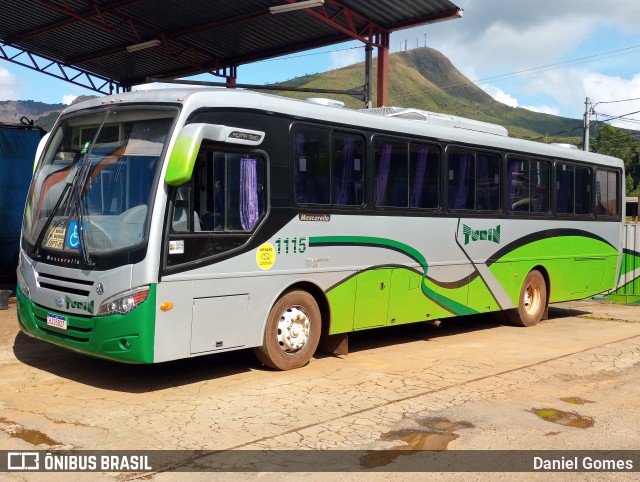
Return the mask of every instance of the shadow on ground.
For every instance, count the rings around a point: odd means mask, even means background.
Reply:
[[[103,389],[121,392],[139,393],[150,392],[219,378],[230,377],[254,370],[271,371],[258,363],[250,349],[240,350],[150,365],[125,364],[83,355],[30,337],[20,331],[14,339],[13,352],[19,361],[29,366],[76,382]],[[364,330],[349,334],[349,351],[353,353],[422,340],[427,341],[453,335],[475,331],[495,329],[503,324],[502,314],[483,314],[443,320],[439,327],[429,323],[416,323],[379,329]],[[559,318],[582,315],[589,312],[572,309],[551,307],[549,311],[549,318]],[[331,356],[319,352],[315,357],[319,359]],[[349,363],[346,357],[343,363]],[[513,328],[522,330],[526,328]]]

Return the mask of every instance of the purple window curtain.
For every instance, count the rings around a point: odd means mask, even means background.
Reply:
[[[375,201],[376,205],[380,205],[384,200],[384,198],[387,188],[390,166],[390,160],[392,152],[392,144],[384,144],[381,154],[378,166],[377,181],[375,195]]]
[[[471,155],[466,154],[461,156],[460,157],[460,167],[457,192],[452,205],[453,209],[463,209],[468,208],[469,182],[469,176],[471,168],[472,159]]]
[[[422,202],[424,183],[424,177],[426,169],[426,165],[428,150],[426,147],[421,147],[418,152],[418,156],[417,163],[414,175],[410,203],[410,207],[422,207]]]
[[[343,145],[343,168],[339,191],[337,197],[336,204],[341,205],[345,205],[349,203],[349,191],[352,185],[353,167],[353,159],[355,144],[355,139],[345,139]]]
[[[243,230],[251,230],[257,221],[259,216],[258,196],[257,175],[257,159],[244,158],[240,160],[240,213],[241,225]]]

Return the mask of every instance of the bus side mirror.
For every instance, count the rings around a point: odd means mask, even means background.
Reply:
[[[169,185],[174,186],[178,186],[186,182],[191,178],[196,159],[203,139],[218,141],[225,141],[226,132],[224,126],[202,123],[195,123],[183,127],[177,138],[170,155],[164,181]]]

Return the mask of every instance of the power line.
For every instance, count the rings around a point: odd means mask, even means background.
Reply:
[[[633,46],[593,55],[568,60],[556,63],[535,67],[500,75],[474,81],[474,83],[483,83],[490,80],[496,80],[505,77],[529,75],[535,73],[553,70],[562,66],[573,64],[574,65],[591,62],[602,57],[606,58],[634,53],[636,50],[640,49],[640,45]]]
[[[607,114],[601,113],[598,114],[601,115],[610,117],[608,119],[604,119],[603,122],[609,122],[613,120],[621,119],[630,115],[632,115],[640,113],[640,109],[639,111],[635,111],[630,113],[624,114],[617,116],[611,116]]]
[[[493,76],[479,79],[471,80],[471,82],[477,85],[487,84],[496,80],[505,80],[513,77],[517,77],[535,74],[547,71],[554,70],[567,65],[577,65],[607,58],[635,53],[640,50],[640,44],[632,46],[592,55],[541,66],[529,68]],[[465,84],[462,82],[441,87],[441,90],[449,90]]]
[[[548,137],[552,137],[557,135],[560,134],[571,132],[577,130],[582,130],[584,126],[578,126],[573,128],[561,131],[556,132],[551,134],[547,134],[533,139],[531,140],[537,140],[544,139]]]
[[[636,119],[632,119],[620,118],[616,120],[618,120],[622,122],[636,123],[640,123],[640,120]],[[604,114],[599,114],[607,117],[601,121],[606,122],[615,119],[615,116]]]
[[[364,46],[356,46],[340,49],[336,49],[328,51],[310,53],[304,54],[294,55],[286,57],[279,57],[271,59],[267,59],[255,62],[256,64],[259,63],[271,62],[275,61],[295,59],[305,57],[317,55],[321,55],[331,53],[351,50],[358,49],[364,49]]]
[[[635,121],[640,123],[640,120],[630,119],[623,119],[624,117],[640,113],[640,111],[636,111],[617,116],[610,116],[607,114],[594,112],[595,115],[602,115],[610,117],[601,121],[602,122],[608,122],[619,119],[623,121]],[[577,130],[583,129],[583,126],[577,126],[577,127],[560,131],[554,133],[532,139],[534,140],[538,140],[570,132]],[[596,125],[600,122],[597,121],[590,124],[590,128],[592,125]]]
[[[605,104],[616,103],[632,101],[640,100],[640,97],[636,98],[624,99],[619,100],[603,101],[597,102],[592,105],[594,106],[600,104]]]

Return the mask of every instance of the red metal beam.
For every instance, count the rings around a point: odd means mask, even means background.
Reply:
[[[114,9],[107,12],[102,5],[94,2],[93,7],[95,11],[93,15],[82,14],[76,11],[66,2],[64,6],[48,0],[37,0],[46,7],[56,11],[70,16],[74,19],[92,26],[124,40],[127,44],[94,54],[64,59],[67,64],[75,64],[89,60],[94,60],[125,51],[127,46],[154,38],[161,38],[161,34],[156,32],[153,28],[141,21],[121,14]],[[184,45],[176,45],[175,41],[165,36],[162,41],[159,52],[163,55],[174,60],[199,72],[204,72],[220,68],[220,59],[208,51],[189,44],[182,39],[179,41]],[[109,23],[112,16],[120,21],[117,25]],[[120,27],[127,24],[129,31],[123,31]],[[183,55],[186,50],[192,55]]]
[[[372,39],[387,33],[387,30],[345,6],[340,1],[334,0],[325,0],[326,4],[332,7],[331,10],[337,10],[330,15],[326,6],[315,9],[305,9],[304,12],[331,27],[356,40],[379,47],[382,46]],[[356,28],[354,20],[362,24],[360,29]],[[286,0],[290,3],[296,3],[292,0]]]
[[[387,45],[386,47],[378,47],[378,57],[377,80],[377,107],[388,106],[388,63],[389,49]],[[387,38],[387,44],[388,42],[388,36]]]
[[[89,18],[96,15],[96,9],[94,4],[88,8],[78,13],[78,16],[74,16],[61,21],[57,22],[35,29],[8,37],[4,40],[6,44],[12,44],[20,42],[38,35],[45,34],[78,22],[82,21],[83,18]],[[142,0],[123,0],[105,5],[100,7],[103,13],[115,10],[124,6],[128,6],[132,4],[140,2]]]
[[[128,90],[128,88],[117,82],[102,76],[97,75],[83,69],[77,67],[73,67],[47,57],[40,55],[36,55],[29,51],[10,45],[0,42],[0,59],[5,60],[30,69],[93,91],[99,93],[107,95]],[[12,54],[9,54],[8,49],[13,50]]]

